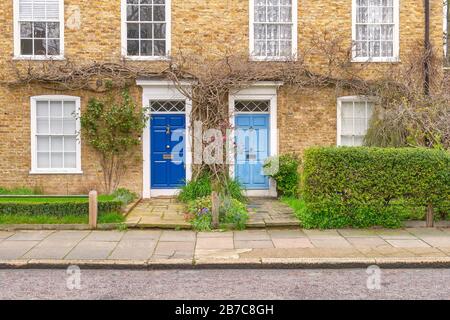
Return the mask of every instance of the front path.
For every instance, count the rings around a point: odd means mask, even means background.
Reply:
[[[125,232],[115,231],[36,231],[0,232],[0,260],[35,259],[78,260],[140,260],[195,259],[223,259],[228,260],[259,258],[369,258],[397,257],[401,258],[420,257],[450,257],[450,229],[359,230],[329,230],[325,231],[293,229],[291,230],[253,230],[234,232],[198,233],[191,231],[133,230]]]
[[[134,227],[143,228],[183,229],[191,229],[190,223],[185,221],[185,206],[177,201],[175,198],[156,198],[154,199],[141,201],[130,213],[127,217],[127,224]],[[249,219],[247,226],[249,228],[286,227],[299,226],[299,221],[294,215],[292,208],[272,198],[250,198],[248,203]]]

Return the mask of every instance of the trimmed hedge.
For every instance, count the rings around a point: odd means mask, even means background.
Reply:
[[[64,202],[36,202],[30,201],[28,202],[22,198],[20,202],[0,202],[0,214],[9,215],[14,215],[18,214],[23,215],[50,215],[57,216],[74,215],[85,216],[89,214],[89,204],[87,200],[82,202],[78,201],[72,201],[68,200]],[[99,214],[114,212],[120,212],[122,206],[122,202],[118,200],[109,200],[101,201],[98,202]]]
[[[306,149],[304,158],[304,169],[302,182],[303,196],[306,202],[307,209],[302,221],[305,227],[316,228],[368,227],[373,226],[398,227],[408,214],[408,209],[412,207],[425,206],[430,203],[439,211],[449,212],[450,206],[450,154],[445,151],[416,148],[378,148],[356,147],[326,147]]]

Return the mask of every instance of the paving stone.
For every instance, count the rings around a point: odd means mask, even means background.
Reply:
[[[62,231],[57,231],[48,236],[45,240],[51,241],[52,240],[65,240],[76,241],[80,241],[86,237],[91,231],[75,231],[66,230]]]
[[[178,258],[191,258],[194,256],[195,242],[162,242],[160,241],[157,245],[152,258],[164,258],[164,257],[173,259]]]
[[[306,238],[272,238],[273,243],[276,248],[310,248],[314,247],[310,240]]]
[[[196,237],[196,233],[191,231],[163,231],[161,237],[160,236],[160,241],[173,241],[177,242],[182,241],[195,241]]]
[[[418,238],[416,237],[410,233],[404,230],[392,230],[388,229],[390,230],[377,230],[377,235],[384,239],[389,240],[406,240],[410,239],[413,240]]]
[[[95,241],[110,242],[108,241],[115,242],[120,241],[124,235],[124,232],[116,231],[92,231],[85,239],[85,241]]]
[[[200,259],[204,258],[223,259],[239,259],[241,254],[253,250],[251,249],[196,249],[195,252],[195,257]]]
[[[0,240],[2,240],[10,237],[15,234],[14,233],[14,232],[0,231]]]
[[[100,260],[107,259],[108,257],[116,246],[118,242],[108,241],[83,241],[77,245],[65,258],[67,260]]]
[[[55,231],[17,231],[15,234],[5,240],[6,241],[39,241],[44,239],[54,232]]]
[[[441,238],[450,236],[446,233],[446,232],[440,229],[434,228],[407,228],[406,231],[410,233],[419,238],[424,237],[437,237]]]
[[[399,248],[421,248],[430,247],[429,245],[424,242],[420,240],[406,239],[398,239],[394,240],[385,240],[394,247]]]
[[[412,253],[414,256],[421,257],[443,257],[448,256],[444,252],[436,248],[424,248],[418,247],[420,248],[415,247],[413,248],[406,248],[407,251]]]
[[[418,239],[425,242],[431,246],[436,247],[450,247],[450,237],[434,236],[423,236]]]
[[[274,246],[272,241],[264,240],[235,240],[234,244],[236,249],[258,248],[273,248]]]
[[[303,231],[309,238],[314,239],[322,239],[337,238],[341,238],[340,234],[336,231],[338,230],[319,230],[313,229],[309,230],[305,229]]]
[[[324,239],[322,238],[312,238],[311,241],[315,247],[320,248],[350,248],[351,244],[343,238]]]
[[[108,259],[127,260],[145,260],[149,259],[152,255],[155,249],[157,242],[156,240],[151,240],[136,239],[132,240],[124,240],[120,241],[114,250],[108,258]]]
[[[360,252],[362,252],[365,256],[370,258],[387,257],[396,257],[400,258],[411,257],[412,253],[408,251],[404,248],[397,248],[393,247],[390,245],[386,246],[372,247],[371,248],[367,247],[363,247],[357,248]]]
[[[196,249],[233,249],[234,247],[233,237],[223,237],[221,238],[198,238],[197,241],[196,245]]]
[[[224,238],[229,237],[233,238],[233,232],[229,231],[225,232],[198,232],[197,234],[197,238]]]
[[[125,233],[122,238],[122,241],[127,240],[155,240],[159,239],[162,233],[162,231],[158,230],[130,230],[126,232]]]
[[[360,237],[350,237],[345,239],[351,244],[356,247],[370,247],[385,246],[390,244],[381,238],[377,237],[364,237],[366,238]]]
[[[337,230],[339,234],[347,238],[356,237],[361,237],[365,238],[370,237],[374,237],[378,238],[379,237],[376,230],[370,230],[352,229],[341,229]]]
[[[36,241],[4,241],[0,243],[0,260],[9,260],[18,259],[20,258],[40,242]]]
[[[297,229],[299,230],[268,230],[268,232],[272,239],[295,238],[305,238],[307,237],[305,233],[301,230]]]
[[[270,235],[264,230],[246,230],[244,231],[235,231],[234,234],[234,239],[239,241],[243,240],[247,241],[254,240],[260,241],[265,240],[271,240]]]
[[[74,244],[70,246],[36,246],[25,254],[23,257],[25,259],[55,259],[59,260],[64,259],[65,256],[75,247],[76,243],[72,243]]]

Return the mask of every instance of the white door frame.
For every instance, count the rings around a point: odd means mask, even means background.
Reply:
[[[192,101],[185,96],[180,92],[172,81],[160,80],[138,80],[137,85],[143,87],[142,98],[143,107],[149,107],[149,102],[152,100],[182,100],[186,101],[186,109],[184,113],[186,117],[186,139],[185,143],[186,167],[186,179],[190,180],[192,176],[192,148],[191,143],[192,135],[190,122],[192,107]],[[163,196],[175,196],[179,191],[179,189],[151,189],[151,156],[150,151],[151,147],[150,138],[150,120],[149,120],[142,136],[143,154],[143,193],[142,191],[143,198],[149,198]],[[191,86],[191,82],[182,82],[181,85],[188,88]]]
[[[269,135],[270,157],[279,155],[278,142],[277,109],[277,89],[284,83],[280,82],[263,81],[253,84],[251,87],[234,92],[230,92],[229,99],[229,110],[231,129],[230,139],[228,139],[228,148],[230,156],[229,160],[230,166],[230,176],[235,177],[235,150],[234,145],[235,129],[235,114],[234,106],[236,100],[266,100],[270,101],[270,110],[269,114],[270,120],[270,133]],[[276,182],[271,178],[269,181],[269,190],[248,190],[245,192],[248,197],[277,197]]]

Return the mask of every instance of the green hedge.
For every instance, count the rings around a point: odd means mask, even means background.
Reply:
[[[408,208],[424,206],[430,203],[440,212],[450,210],[450,154],[444,151],[416,148],[373,148],[327,147],[309,149],[305,151],[302,184],[302,191],[307,208],[303,223],[307,227],[333,228],[350,226],[355,227],[366,227],[378,225],[388,227],[399,227],[407,214]]]
[[[58,216],[73,215],[86,216],[89,212],[89,204],[87,200],[82,202],[80,201],[73,201],[69,200],[65,201],[57,201],[53,202],[51,201],[45,202],[27,201],[21,198],[21,201],[15,202],[0,202],[0,214],[8,215],[14,215],[18,214],[23,215],[51,215]],[[113,212],[119,212],[122,206],[122,202],[117,200],[98,201],[99,214]]]

